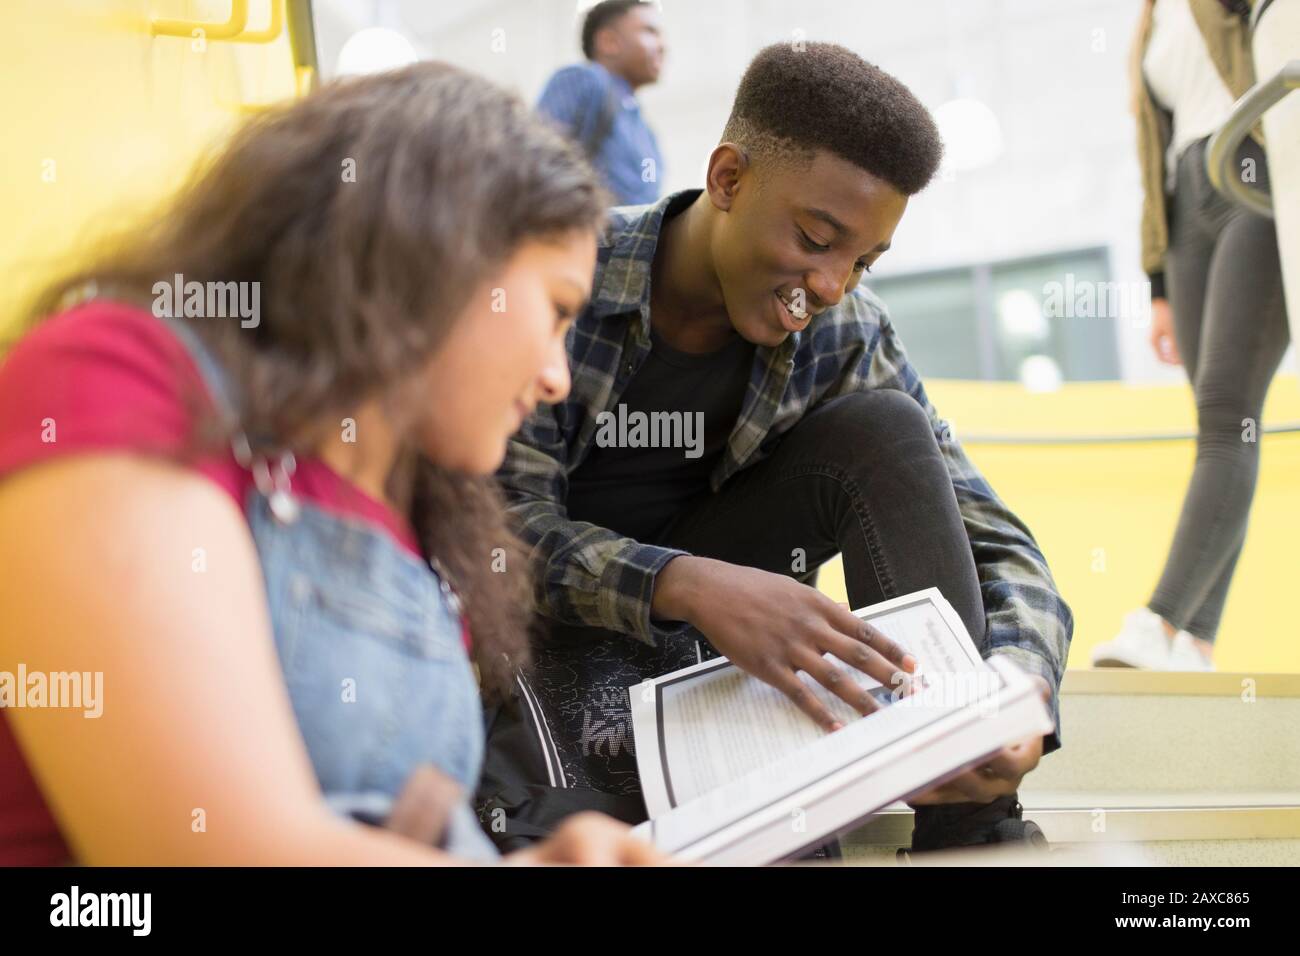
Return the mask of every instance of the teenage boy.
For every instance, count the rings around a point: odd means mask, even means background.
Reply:
[[[904,85],[839,45],[768,46],[744,75],[721,142],[710,155],[705,188],[676,193],[651,206],[615,210],[599,251],[592,298],[567,341],[574,383],[566,401],[534,411],[512,443],[499,477],[533,556],[542,622],[534,669],[519,679],[520,698],[493,714],[480,806],[484,821],[503,845],[534,838],[577,809],[593,806],[631,821],[642,819],[626,687],[717,653],[788,694],[805,713],[830,730],[833,720],[796,675],[801,670],[864,713],[875,706],[823,653],[882,681],[915,666],[892,643],[810,585],[817,566],[842,553],[849,600],[855,608],[936,584],[957,610],[984,657],[1006,655],[1037,678],[1054,717],[1073,621],[1031,533],[992,491],[931,405],[879,298],[857,285],[888,247],[909,199],[929,182],[940,162],[941,144],[930,116]],[[985,841],[999,821],[1018,814],[1017,784],[1060,740],[1055,732],[1008,747],[985,764],[917,798],[913,850]]]

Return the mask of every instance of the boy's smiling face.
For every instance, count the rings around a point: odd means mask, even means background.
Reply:
[[[758,345],[777,346],[792,332],[807,328],[818,313],[835,305],[855,287],[864,273],[888,247],[907,205],[907,196],[886,182],[830,151],[817,150],[809,163],[791,167],[772,162],[750,163],[734,147],[720,146],[712,156],[707,187],[714,206],[721,214],[712,242],[714,264],[728,314],[735,329],[745,339]]]

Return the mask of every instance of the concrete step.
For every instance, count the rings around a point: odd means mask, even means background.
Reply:
[[[1046,757],[1026,780],[1025,791],[1206,791],[1219,792],[1300,791],[1300,674],[1178,673],[1110,669],[1068,670],[1061,690],[1062,749]]]
[[[906,857],[905,864],[913,866],[1031,866],[1035,867],[1140,866],[1295,866],[1300,859],[1300,840],[1177,840],[1127,844],[1054,844],[1046,850],[1005,845],[955,850]],[[845,846],[844,864],[854,866],[902,866],[894,847]]]
[[[1021,794],[1024,815],[1038,824],[1052,843],[1122,842],[1203,839],[1300,839],[1300,792],[1235,793],[1226,801],[1222,793],[1158,791],[1122,792],[1034,792]],[[904,804],[896,802],[851,836],[851,843],[906,847],[910,842],[913,812]]]
[[[1054,848],[1128,848],[1144,863],[1172,865],[1300,865],[1300,675],[1154,672],[1100,669],[1068,671],[1062,689],[1061,709],[1063,748],[1045,758],[1019,789],[1026,817],[1038,824]],[[910,845],[913,811],[898,802],[842,840],[850,862],[885,862],[898,848]]]

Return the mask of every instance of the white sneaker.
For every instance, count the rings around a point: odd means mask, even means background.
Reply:
[[[1188,632],[1181,630],[1175,634],[1172,642],[1167,666],[1170,670],[1189,671],[1214,671],[1214,664],[1205,658],[1196,645],[1195,638]]]
[[[1129,612],[1119,633],[1115,638],[1094,648],[1091,657],[1092,667],[1122,667],[1160,670],[1169,669],[1170,640],[1164,629],[1162,619],[1146,607]]]

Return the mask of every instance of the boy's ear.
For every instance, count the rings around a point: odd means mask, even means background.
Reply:
[[[753,171],[748,154],[736,143],[724,142],[715,147],[710,157],[706,171],[706,188],[715,207],[723,211],[730,210],[742,178]]]

